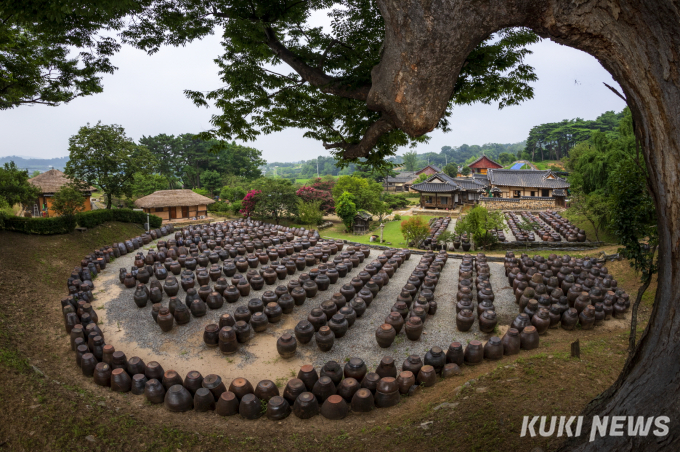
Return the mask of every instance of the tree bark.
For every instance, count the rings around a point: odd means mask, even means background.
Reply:
[[[386,123],[417,137],[433,130],[444,113],[465,58],[482,40],[500,29],[515,26],[524,26],[553,41],[579,49],[593,55],[621,86],[630,106],[651,175],[651,184],[657,208],[659,240],[659,267],[658,288],[650,321],[633,355],[626,364],[618,381],[586,408],[583,431],[589,433],[593,415],[670,416],[670,433],[662,439],[650,434],[644,437],[608,436],[588,443],[589,435],[585,433],[565,444],[564,450],[680,450],[680,404],[676,402],[680,387],[680,280],[680,78],[678,70],[680,42],[680,13],[677,1],[669,0],[644,1],[532,0],[377,0],[385,25],[384,53],[381,61],[372,71],[373,84],[367,100],[368,108],[381,112]],[[360,145],[352,149],[351,157],[369,154],[371,149]],[[366,144],[378,141],[375,132],[387,127],[383,125],[370,131]]]

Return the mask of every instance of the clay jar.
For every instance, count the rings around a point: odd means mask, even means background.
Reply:
[[[312,392],[319,402],[323,403],[327,398],[331,396],[336,394],[336,386],[329,376],[321,376],[317,381],[313,387]]]
[[[333,331],[327,326],[321,326],[315,334],[315,339],[317,346],[322,352],[326,352],[331,350],[333,346],[335,338]]]
[[[465,349],[464,356],[464,360],[465,364],[470,365],[475,365],[481,363],[483,360],[483,350],[482,343],[477,340],[472,340]]]
[[[157,322],[163,332],[168,332],[172,330],[174,322],[174,316],[170,312],[168,308],[161,308],[158,314],[157,318]]]
[[[518,354],[520,350],[521,346],[521,342],[518,330],[514,328],[509,328],[506,333],[503,337],[501,341],[503,346],[503,355],[511,355]]]
[[[310,392],[304,392],[298,396],[293,406],[293,414],[300,419],[308,419],[319,414],[319,403],[315,396]]]
[[[458,342],[452,342],[449,347],[446,353],[446,363],[454,363],[460,366],[464,363],[464,352],[462,344]]]
[[[531,318],[531,323],[536,329],[539,335],[545,334],[550,326],[551,322],[550,315],[548,310],[544,308],[539,308],[538,312]]]
[[[490,360],[498,360],[502,358],[504,353],[503,346],[500,338],[493,336],[489,340],[484,346],[484,358]]]
[[[282,358],[287,359],[292,358],[295,354],[297,346],[297,342],[295,337],[288,333],[284,333],[277,341],[277,350],[279,354]]]
[[[315,330],[313,325],[307,320],[301,320],[296,326],[294,331],[297,341],[302,344],[306,344],[310,342],[314,336]]]
[[[167,409],[172,412],[183,412],[191,410],[194,407],[193,398],[188,390],[179,384],[175,384],[168,389],[165,395],[164,404]]]
[[[257,419],[262,416],[261,402],[259,398],[253,394],[249,393],[244,396],[241,400],[239,406],[239,413],[242,417],[246,419],[251,420]]]
[[[521,349],[526,350],[532,350],[538,347],[539,343],[539,335],[535,327],[532,325],[526,327],[520,334],[520,339]]]
[[[312,365],[303,365],[298,373],[297,378],[304,383],[305,387],[307,391],[311,391],[319,376],[317,372]]]
[[[386,348],[390,347],[394,340],[396,336],[396,332],[392,325],[387,324],[383,324],[377,328],[375,335],[376,335],[376,340],[378,344],[381,348]]]
[[[313,308],[307,318],[307,320],[311,323],[315,330],[315,331],[319,331],[319,329],[327,324],[327,317],[325,313],[319,308]]]
[[[332,360],[325,363],[320,372],[320,376],[328,376],[333,382],[337,386],[343,378],[343,370],[341,366],[335,361]]]
[[[303,393],[307,391],[305,384],[298,378],[294,378],[289,380],[285,388],[283,393],[283,397],[287,400],[290,405],[293,405],[298,396]]]
[[[408,371],[402,371],[397,378],[397,383],[400,394],[407,394],[409,390],[412,386],[416,384],[416,378],[412,372],[407,370]]]
[[[374,397],[372,392],[368,389],[364,388],[359,388],[353,395],[351,405],[352,411],[357,412],[370,412],[375,406]]]
[[[421,337],[424,327],[422,320],[418,317],[409,317],[407,321],[404,326],[405,333],[408,339],[412,341],[416,341]]]
[[[350,403],[356,391],[360,388],[360,384],[355,378],[351,377],[346,377],[338,384],[337,389],[337,394],[343,398],[346,402]]]
[[[270,380],[261,380],[257,385],[254,390],[254,394],[260,399],[268,402],[272,397],[279,396],[279,391],[275,383]]]
[[[470,329],[474,323],[474,313],[470,310],[464,309],[459,312],[456,316],[456,323],[458,330],[462,332],[466,332],[470,330]]]
[[[300,306],[303,305],[307,297],[306,291],[301,287],[296,287],[292,289],[290,293],[294,301],[296,306]]]
[[[402,371],[411,371],[414,376],[418,374],[423,365],[421,358],[417,355],[411,355],[402,363]]]
[[[393,327],[398,335],[404,325],[404,318],[397,312],[390,312],[385,318],[385,322]]]
[[[593,305],[588,305],[579,315],[579,322],[583,330],[588,330],[593,329],[595,322],[595,309]]]
[[[430,387],[436,385],[436,373],[433,367],[429,365],[424,365],[420,370],[418,374],[416,379],[417,383],[426,387]]]
[[[441,348],[435,346],[426,353],[424,361],[424,365],[431,365],[435,370],[437,374],[441,373],[443,368],[446,363],[446,356]]]
[[[365,376],[368,371],[366,366],[363,360],[359,358],[350,358],[348,362],[344,365],[344,374],[345,378],[354,378],[357,382],[361,382]]]
[[[148,379],[145,385],[144,394],[147,400],[151,403],[155,404],[159,404],[164,402],[166,392],[165,389],[159,380],[155,379]]]
[[[511,327],[515,329],[519,332],[521,333],[522,330],[526,327],[530,325],[530,319],[528,315],[524,313],[521,313],[514,319],[511,325]]]
[[[574,308],[570,308],[562,314],[561,322],[560,324],[563,329],[568,330],[573,330],[578,322],[578,315],[579,317],[578,311]]]
[[[397,369],[395,364],[394,359],[388,356],[386,356],[381,359],[381,361],[376,369],[375,373],[381,377],[379,378],[391,377],[396,378],[397,374]]]
[[[400,393],[398,384],[396,378],[392,377],[383,377],[378,383],[375,395],[375,403],[378,408],[385,408],[397,405],[400,400]]]
[[[479,318],[479,325],[480,331],[487,334],[493,332],[498,322],[495,311],[491,310],[485,310]]]

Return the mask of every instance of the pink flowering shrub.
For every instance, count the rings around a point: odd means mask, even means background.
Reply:
[[[306,202],[313,201],[321,201],[320,209],[326,214],[332,214],[335,210],[335,203],[331,193],[328,191],[316,189],[308,186],[304,186],[296,191],[296,195]]]
[[[241,208],[239,212],[245,217],[250,217],[254,211],[256,205],[258,200],[259,195],[261,194],[261,190],[250,190],[243,199],[241,203]]]

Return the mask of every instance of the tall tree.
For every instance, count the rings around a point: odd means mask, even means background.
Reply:
[[[405,171],[415,171],[417,166],[418,158],[418,154],[414,151],[410,151],[403,154],[403,163]]]
[[[65,168],[65,173],[73,179],[85,185],[95,185],[101,188],[107,198],[107,210],[112,207],[112,197],[131,196],[135,173],[148,174],[156,167],[157,163],[154,157],[146,147],[137,145],[129,138],[125,134],[123,127],[116,125],[104,125],[99,122],[93,126],[88,125],[80,128],[78,133],[69,139],[69,160]]]
[[[13,161],[0,166],[0,198],[4,199],[10,207],[16,204],[27,204],[34,201],[37,197],[39,193],[39,189],[28,182],[28,171],[19,169]]]
[[[291,217],[297,213],[298,199],[295,187],[289,180],[279,179],[262,178],[254,183],[254,188],[261,191],[257,198],[257,202],[255,206],[253,215],[260,217],[269,218],[273,219],[277,225],[282,217]]]

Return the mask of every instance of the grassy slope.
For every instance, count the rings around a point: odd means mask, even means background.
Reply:
[[[399,406],[362,415],[352,414],[343,421],[331,422],[319,417],[304,422],[293,417],[279,423],[266,420],[246,421],[236,417],[222,418],[212,413],[169,414],[162,406],[150,406],[143,398],[127,394],[115,394],[79,374],[64,331],[58,301],[65,293],[65,279],[83,255],[102,245],[137,235],[140,231],[136,225],[109,224],[86,232],[54,237],[37,237],[5,232],[0,234],[0,286],[5,297],[0,315],[0,400],[0,441],[10,450],[58,450],[185,451],[217,450],[262,451],[293,450],[311,451],[324,450],[363,451],[387,450],[410,451],[415,450],[482,451],[529,450],[537,445],[552,450],[560,443],[559,439],[519,438],[522,416],[526,414],[557,415],[575,415],[597,394],[613,383],[626,357],[627,329],[565,332],[558,328],[541,338],[541,347],[534,351],[473,367],[463,367],[464,376],[441,381],[433,388],[424,389],[417,397],[403,399]],[[632,296],[638,283],[626,262],[612,262],[607,266]],[[640,333],[648,317],[655,288],[654,284],[648,291],[641,309]],[[578,337],[581,342],[581,359],[569,358],[569,342]],[[443,401],[455,404],[455,409],[434,411]],[[31,364],[44,371],[45,378],[32,371]],[[426,430],[420,425],[431,421]]]

